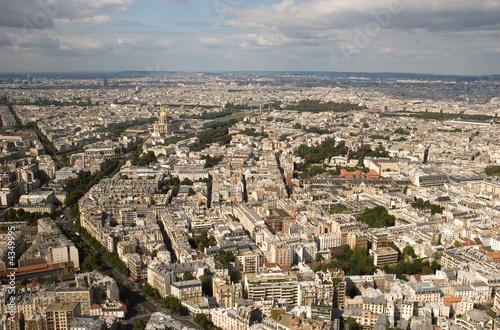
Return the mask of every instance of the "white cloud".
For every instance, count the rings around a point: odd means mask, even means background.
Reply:
[[[60,36],[61,43],[61,47],[63,50],[84,51],[89,51],[102,50],[106,49],[110,41],[94,38],[96,37],[79,35],[77,36]]]
[[[59,28],[67,26],[76,26],[74,25],[83,26],[109,25],[114,25],[125,24],[122,20],[106,15],[95,15],[95,16],[80,18],[73,19],[67,18],[58,18],[54,19],[55,25]]]

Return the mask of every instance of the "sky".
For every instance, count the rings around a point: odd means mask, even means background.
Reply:
[[[487,75],[500,73],[500,0],[225,0],[0,0],[0,72],[122,71],[127,70],[150,71],[328,71],[357,72],[400,72],[465,75]]]

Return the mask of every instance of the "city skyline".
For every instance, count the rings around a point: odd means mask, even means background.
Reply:
[[[4,10],[0,15],[0,72],[28,72],[115,71],[130,70],[149,71],[299,71],[384,72],[398,72],[463,75],[483,75],[498,74],[499,56],[500,3],[486,0],[473,3],[457,0],[434,3],[427,0],[416,3],[405,1],[385,1],[374,3],[315,0],[262,0],[249,2],[240,0],[212,0],[204,3],[193,0],[110,0],[82,3],[77,0],[44,0],[37,2],[0,0]]]

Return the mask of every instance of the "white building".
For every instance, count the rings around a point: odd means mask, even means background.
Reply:
[[[220,308],[215,308],[210,310],[210,314],[211,320],[215,326],[219,327],[223,329],[237,329],[237,312],[235,308],[226,308],[228,309]]]
[[[494,236],[496,237],[492,237],[490,240],[491,249],[495,251],[500,251],[500,236]]]
[[[325,234],[319,235],[317,239],[318,247],[319,251],[324,251],[330,249],[328,248],[336,247],[341,245],[341,239],[342,237],[340,235],[331,233],[332,234]]]

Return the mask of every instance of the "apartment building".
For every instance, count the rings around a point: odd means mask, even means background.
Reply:
[[[428,303],[435,302],[439,302],[441,295],[441,290],[430,282],[420,282],[416,283],[408,283],[407,285],[409,294],[413,297],[415,302]]]
[[[182,301],[198,301],[203,296],[202,291],[201,281],[197,280],[191,280],[187,281],[182,281],[176,282],[171,284],[171,294],[177,298]]]
[[[253,273],[257,272],[263,263],[263,257],[261,252],[257,251],[246,251],[236,256],[235,269],[241,273]]]
[[[54,303],[47,306],[46,313],[46,330],[69,330],[69,326],[72,320],[76,317],[81,316],[80,303]]]
[[[245,274],[245,293],[248,299],[254,300],[258,298],[266,300],[267,299],[286,299],[287,303],[291,305],[298,305],[298,289],[299,287],[297,277],[295,274],[284,272],[267,273],[265,272],[258,272],[254,273]]]

